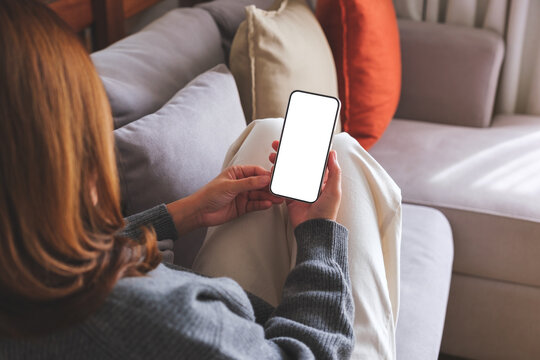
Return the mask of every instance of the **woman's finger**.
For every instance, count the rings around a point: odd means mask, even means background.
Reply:
[[[263,200],[265,201],[249,201],[246,206],[246,211],[249,212],[262,210],[266,210],[272,206],[272,202],[267,200]]]
[[[269,156],[269,158],[270,162],[274,164],[276,159],[277,155],[276,153],[271,153]]]
[[[337,160],[337,154],[335,150],[331,150],[328,163],[328,173],[329,171],[327,182],[326,181],[325,192],[327,189],[332,193],[341,193],[341,169]]]
[[[245,176],[254,176],[269,175],[269,171],[264,168],[260,166],[254,165],[241,165],[242,168]]]
[[[260,190],[256,191],[251,191],[248,196],[249,200],[267,200],[272,202],[273,203],[278,204],[284,201],[283,200],[283,199],[272,194],[267,191],[269,190]]]
[[[270,183],[270,175],[266,174],[265,175],[253,176],[235,180],[228,180],[228,189],[232,191],[237,194],[249,191],[262,189]]]
[[[241,179],[249,177],[258,176],[270,175],[271,173],[267,170],[260,166],[254,165],[235,165],[227,169],[227,171],[232,171],[235,179]]]
[[[277,151],[279,146],[279,142],[278,140],[274,140],[272,143],[272,148],[276,151]]]

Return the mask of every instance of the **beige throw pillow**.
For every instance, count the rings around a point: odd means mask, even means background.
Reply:
[[[237,83],[246,119],[248,123],[256,119],[272,117],[284,117],[290,93],[298,89],[338,97],[337,78],[332,52],[321,27],[305,0],[281,0],[271,8],[277,10],[264,10],[251,6],[246,7],[246,19],[239,27],[232,44],[230,56],[230,69]],[[340,131],[341,127],[338,120],[336,132]]]

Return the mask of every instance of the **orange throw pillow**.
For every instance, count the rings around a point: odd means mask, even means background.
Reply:
[[[339,92],[342,103],[341,115],[342,129],[355,138],[365,149],[369,149],[382,135],[395,113],[399,100],[401,85],[401,58],[397,20],[392,0],[317,0],[316,15],[324,30],[333,53],[337,69]]]

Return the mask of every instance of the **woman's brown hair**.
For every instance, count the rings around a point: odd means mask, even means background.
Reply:
[[[139,276],[156,267],[160,260],[154,233],[146,230],[138,242],[119,236],[124,224],[120,208],[119,189],[114,152],[111,111],[101,82],[86,51],[74,33],[47,7],[33,0],[3,0],[0,4],[0,283],[0,336],[22,336],[42,334],[81,321],[99,308],[118,280],[126,276]]]

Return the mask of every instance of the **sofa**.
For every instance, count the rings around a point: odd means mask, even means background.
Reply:
[[[227,149],[246,125],[243,115],[238,116],[239,100],[237,91],[225,64],[231,39],[231,27],[236,28],[243,19],[243,7],[251,1],[216,0],[197,7],[174,9],[132,35],[91,56],[105,87],[111,104],[125,216],[145,208],[191,194],[219,173]],[[414,204],[404,204],[401,261],[400,309],[397,330],[397,355],[399,359],[436,359],[439,353],[446,311],[453,257],[453,240],[451,227],[446,217],[438,209]],[[174,243],[174,263],[189,267],[204,239],[205,229],[199,229]],[[153,181],[152,186],[144,186]]]
[[[538,260],[540,253],[540,117],[497,113],[493,111],[504,52],[503,39],[497,34],[487,30],[448,25],[400,20],[403,79],[401,100],[394,119],[380,140],[370,151],[401,188],[404,202],[438,209],[449,219],[453,234],[455,251],[452,280],[441,352],[457,356],[476,359],[531,359],[540,357],[540,311],[540,264]]]

